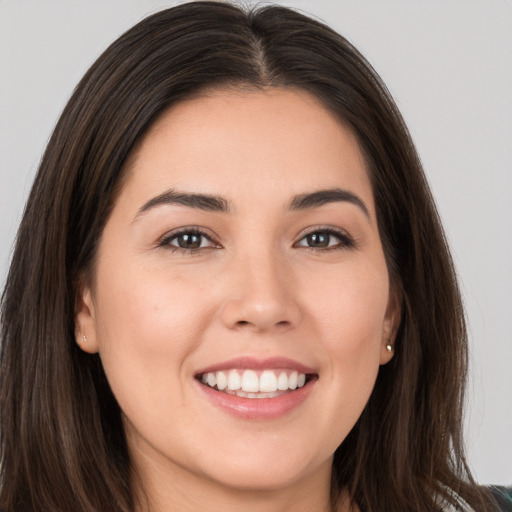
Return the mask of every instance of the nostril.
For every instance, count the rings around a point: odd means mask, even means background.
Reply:
[[[290,322],[285,320],[283,321],[278,321],[280,322],[276,323],[276,326],[281,327],[285,327],[290,325]],[[236,325],[239,326],[245,326],[250,324],[251,322],[243,320],[239,320],[241,321],[237,321]]]

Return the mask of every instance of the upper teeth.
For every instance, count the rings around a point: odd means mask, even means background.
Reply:
[[[241,390],[245,392],[259,392],[270,393],[278,391],[294,390],[305,385],[306,375],[297,371],[273,370],[265,370],[260,373],[250,369],[242,370],[231,369],[233,370],[212,372],[202,374],[201,378],[202,382],[210,387],[216,387],[221,390],[227,389],[232,391]]]

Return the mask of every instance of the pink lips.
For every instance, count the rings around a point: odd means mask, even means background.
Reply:
[[[265,359],[261,359],[247,356],[249,357],[239,357],[206,367],[196,372],[196,376],[205,373],[233,369],[252,369],[256,370],[265,369],[277,369],[284,368],[298,371],[299,372],[307,374],[314,374],[316,373],[314,369],[297,362],[291,359],[283,357],[274,357]]]
[[[300,406],[306,400],[317,381],[315,370],[291,359],[279,357],[260,359],[252,357],[239,357],[203,368],[196,373],[196,377],[206,373],[234,369],[244,370],[249,369],[256,370],[271,369],[287,369],[314,376],[308,380],[304,386],[274,398],[263,398],[251,399],[221,392],[203,384],[196,378],[197,384],[206,397],[213,405],[238,418],[248,420],[271,420],[284,416]]]

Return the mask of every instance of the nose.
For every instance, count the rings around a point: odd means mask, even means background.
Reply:
[[[297,326],[301,320],[301,311],[295,290],[296,284],[291,271],[286,263],[270,251],[266,255],[241,258],[233,264],[231,272],[235,277],[230,288],[229,296],[223,307],[222,314],[222,320],[225,326],[231,329],[248,329],[256,332],[283,331]]]

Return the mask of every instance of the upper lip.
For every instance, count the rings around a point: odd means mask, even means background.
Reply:
[[[197,371],[195,375],[201,375],[205,373],[234,369],[238,369],[242,370],[249,369],[257,370],[270,369],[289,369],[296,370],[301,373],[308,374],[315,374],[316,372],[313,368],[286,357],[280,357],[260,358],[252,356],[243,356],[231,359],[210,365]]]

